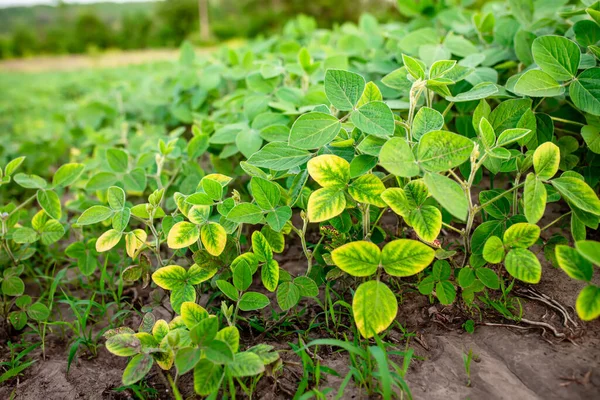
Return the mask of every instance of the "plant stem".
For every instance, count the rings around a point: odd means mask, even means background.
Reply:
[[[564,214],[563,214],[545,226],[541,228],[541,231],[543,231],[549,228],[553,225],[558,222],[563,218],[573,213],[570,211]]]
[[[31,196],[9,213],[7,218],[8,218],[27,205],[37,197],[37,192],[36,194]]]
[[[444,110],[442,114],[443,117],[445,117],[450,110],[454,104],[454,102],[449,102],[449,104],[447,106]]]
[[[479,211],[489,205],[503,197],[504,197],[509,193],[520,188],[524,186],[526,184],[523,182],[507,190],[501,194],[493,198],[478,206],[477,207],[477,211]]]
[[[377,218],[375,222],[372,226],[366,239],[370,239],[378,223],[387,209],[388,208],[383,208],[385,209],[382,209]]]
[[[457,228],[453,227],[453,226],[442,221],[442,226],[443,226],[454,231],[462,235],[465,233],[463,231]]]
[[[370,231],[370,215],[369,211],[370,207],[369,204],[364,204],[361,208],[362,214],[363,236],[364,240],[368,240],[369,235]]]
[[[562,118],[554,117],[551,116],[550,118],[554,121],[580,126],[585,126],[585,124],[579,122],[568,120]]]

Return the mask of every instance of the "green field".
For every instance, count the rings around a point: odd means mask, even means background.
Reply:
[[[312,17],[296,16],[276,35],[202,50],[185,41],[177,53],[117,54],[86,58],[33,59],[0,65],[0,305],[0,398],[33,399],[97,398],[120,399],[264,398],[285,399],[386,399],[513,398],[591,399],[600,394],[597,376],[600,314],[599,254],[600,188],[600,6],[536,0],[484,3],[400,2],[397,19],[386,23],[365,12],[359,20],[324,29]]]

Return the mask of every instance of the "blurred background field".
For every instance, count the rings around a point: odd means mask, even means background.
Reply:
[[[37,0],[2,0],[0,6],[0,34],[0,59],[27,57],[43,54],[93,54],[110,49],[119,49],[123,50],[178,47],[183,40],[189,40],[198,45],[208,45],[234,38],[251,38],[280,31],[288,20],[302,14],[315,18],[319,27],[329,27],[346,22],[356,22],[363,12],[368,11],[381,21],[399,18],[395,0],[359,0],[355,1],[323,0],[314,1],[296,0],[168,0],[151,2],[97,3],[89,4],[67,3],[58,1],[49,5],[38,5],[27,7],[7,7],[7,5]]]

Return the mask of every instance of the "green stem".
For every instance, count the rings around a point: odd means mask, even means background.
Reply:
[[[442,226],[443,226],[456,232],[462,235],[463,235],[464,232],[463,231],[448,224],[442,221]]]
[[[541,228],[541,231],[543,231],[549,228],[553,225],[558,222],[563,218],[573,213],[570,211],[564,214],[563,214],[545,226]]]
[[[363,236],[364,240],[368,240],[370,229],[370,214],[369,210],[370,208],[369,204],[364,204],[361,208],[362,214]]]
[[[562,118],[554,117],[551,116],[550,118],[554,121],[580,126],[585,126],[585,124],[579,122],[568,120]]]
[[[7,219],[21,209],[27,205],[37,197],[37,193],[34,195],[33,195],[27,199],[13,210],[8,214]]]
[[[477,206],[477,211],[479,211],[489,205],[503,197],[504,197],[509,193],[520,188],[524,186],[525,184],[526,183],[522,182],[508,190],[497,196],[487,201],[481,205]]]
[[[447,106],[444,110],[442,114],[443,117],[445,117],[450,110],[454,104],[454,102],[449,102],[449,104]]]
[[[383,208],[385,209],[382,209],[377,218],[374,224],[372,225],[368,235],[366,239],[370,239],[378,223],[387,209],[388,208]]]

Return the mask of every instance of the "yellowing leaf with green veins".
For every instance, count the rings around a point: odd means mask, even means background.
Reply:
[[[539,237],[541,231],[539,227],[536,225],[528,223],[517,223],[512,225],[505,231],[503,239],[504,245],[510,248],[520,247],[521,248],[528,248],[534,244]]]
[[[348,192],[356,202],[370,204],[379,207],[385,207],[385,203],[381,198],[381,194],[385,191],[385,187],[382,181],[378,177],[373,174],[367,174],[359,177],[350,184],[348,188]]]
[[[154,272],[152,276],[152,280],[160,287],[167,290],[173,290],[181,287],[185,284],[187,276],[187,271],[183,267],[176,265],[169,265],[160,268]]]
[[[590,281],[593,275],[593,267],[591,262],[585,258],[574,248],[564,245],[557,245],[555,248],[555,254],[558,265],[570,277],[577,280]]]
[[[62,217],[61,203],[58,195],[54,191],[48,190],[38,190],[36,195],[38,203],[43,210],[51,217],[58,220]]]
[[[308,171],[313,180],[323,187],[338,187],[347,185],[350,180],[350,164],[344,159],[335,155],[321,155],[310,160],[307,164]]]
[[[198,395],[207,396],[218,391],[224,376],[223,366],[216,364],[206,358],[202,358],[194,367],[194,390]]]
[[[502,241],[499,237],[495,236],[491,236],[485,243],[483,250],[483,258],[488,262],[492,264],[496,264],[500,263],[504,259],[505,251],[504,245]]]
[[[412,177],[419,174],[420,170],[410,147],[404,138],[397,137],[393,137],[383,145],[379,154],[379,162],[381,166],[394,175],[402,177]]]
[[[386,272],[392,276],[405,277],[417,274],[426,268],[433,260],[435,256],[435,251],[430,247],[416,240],[404,239],[398,239],[385,245],[381,254],[381,263]]]
[[[577,207],[594,215],[600,215],[600,201],[597,195],[591,187],[586,184],[583,180],[572,177],[561,177],[552,180],[551,183],[558,191],[563,196]]]
[[[311,222],[319,222],[328,220],[342,213],[346,206],[346,200],[342,189],[335,187],[331,187],[327,188],[321,188],[311,193],[308,202],[307,211],[308,217]]]
[[[582,320],[586,321],[590,321],[600,317],[600,287],[593,285],[587,285],[580,293],[576,301],[576,308],[578,315]]]
[[[538,178],[542,180],[547,180],[553,177],[558,171],[560,160],[560,149],[553,142],[546,142],[537,147],[534,153],[533,162],[534,170]]]
[[[528,250],[523,248],[514,248],[508,252],[505,261],[505,268],[510,275],[524,282],[534,284],[539,283],[541,278],[542,268],[540,263],[535,254]]]
[[[212,278],[219,270],[218,266],[214,263],[205,263],[201,266],[197,264],[192,264],[188,270],[186,279],[188,284],[195,285],[208,280]]]
[[[429,193],[428,188],[426,184],[423,179],[417,179],[409,182],[405,185],[404,190],[408,201],[411,208],[414,208],[422,206],[428,197]]]
[[[144,244],[147,238],[147,234],[144,230],[140,229],[136,229],[127,233],[125,236],[126,247],[126,251],[128,255],[132,259],[136,257],[136,253]]]
[[[387,188],[381,195],[381,197],[386,204],[397,214],[405,218],[407,218],[411,210],[411,208],[405,192],[402,188]]]
[[[413,228],[419,237],[425,241],[432,242],[438,237],[442,227],[442,216],[441,212],[436,206],[425,205],[411,211],[408,216],[407,221]]]
[[[209,317],[209,313],[201,306],[193,302],[184,302],[181,306],[180,313],[183,321],[189,330],[191,329],[203,320]]]
[[[279,280],[279,266],[276,260],[270,259],[262,266],[261,273],[261,277],[263,284],[267,290],[272,292],[276,290]]]
[[[435,172],[446,171],[458,166],[468,160],[474,147],[474,143],[466,137],[447,131],[439,130],[426,133],[420,140],[417,155],[417,159],[420,165],[428,171]]]
[[[360,285],[355,292],[352,304],[352,308],[355,322],[360,334],[365,338],[370,338],[383,331],[388,328],[395,318],[398,310],[398,304],[395,296],[388,286],[381,282],[377,281],[368,281]]]
[[[158,319],[152,329],[152,334],[156,340],[160,342],[167,335],[170,330],[168,323],[163,319]]]
[[[216,223],[209,223],[202,226],[200,233],[201,240],[208,253],[214,256],[219,256],[223,251],[226,245],[227,241],[227,233],[224,228],[220,224]]]
[[[252,247],[255,257],[261,262],[265,262],[273,258],[273,254],[272,249],[268,241],[264,235],[260,231],[255,231],[252,235]]]
[[[118,244],[122,236],[122,232],[112,229],[110,229],[102,234],[96,241],[96,251],[100,252],[104,252],[109,250],[113,248],[114,246]]]
[[[187,213],[187,217],[193,224],[200,225],[205,224],[208,220],[210,216],[211,207],[206,205],[195,205],[189,209]]]
[[[197,241],[200,236],[200,234],[198,226],[192,223],[183,221],[177,223],[173,226],[169,232],[167,239],[167,243],[170,249],[178,249],[187,247],[191,245]]]
[[[380,264],[381,253],[377,245],[366,241],[357,241],[346,244],[335,249],[331,252],[331,256],[334,263],[343,271],[351,275],[360,277],[369,276],[375,273]]]
[[[141,350],[141,344],[140,340],[132,334],[128,333],[124,333],[115,335],[107,339],[105,346],[108,351],[115,355],[125,357],[132,356],[139,353]]]
[[[547,197],[547,191],[542,181],[534,174],[530,173],[526,178],[523,197],[524,211],[526,217],[529,223],[535,224],[542,218],[546,207]]]

